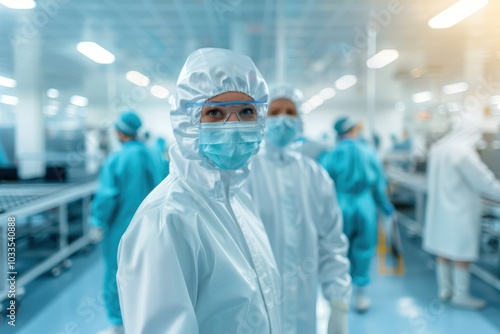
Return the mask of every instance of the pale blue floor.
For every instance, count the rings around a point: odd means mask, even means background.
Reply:
[[[367,291],[372,300],[372,309],[363,315],[351,311],[349,320],[350,334],[467,334],[471,333],[492,334],[500,334],[500,293],[478,279],[473,279],[473,293],[489,302],[488,307],[480,312],[458,310],[440,302],[435,297],[435,282],[430,257],[421,251],[417,243],[404,240],[406,273],[403,277],[393,276],[381,276],[377,274],[375,258],[373,269],[373,282]],[[103,272],[100,249],[96,249],[88,255],[79,255],[74,258],[74,266],[58,278],[44,277],[27,287],[27,292],[18,315],[16,328],[7,325],[4,318],[0,326],[0,334],[93,334],[107,326],[106,317],[102,302],[101,283]],[[320,301],[318,309],[318,334],[325,334],[329,314],[329,307],[324,301]]]

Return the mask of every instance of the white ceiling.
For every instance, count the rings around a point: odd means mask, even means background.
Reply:
[[[500,0],[491,0],[487,7],[450,29],[435,30],[428,27],[427,21],[457,0],[336,0],[283,1],[261,0],[59,0],[39,0],[37,8],[27,11],[15,11],[0,5],[0,75],[16,78],[16,62],[20,66],[28,62],[37,62],[40,66],[40,92],[52,87],[68,93],[88,96],[91,103],[107,104],[110,98],[133,95],[134,86],[125,81],[124,74],[129,70],[138,70],[152,77],[152,84],[159,83],[173,90],[175,81],[187,55],[197,48],[210,46],[236,49],[249,55],[270,83],[276,82],[278,66],[284,66],[284,80],[302,89],[306,98],[333,84],[336,79],[344,74],[355,74],[360,79],[355,87],[339,93],[320,108],[333,108],[337,106],[363,108],[366,104],[367,71],[365,63],[368,52],[364,34],[371,20],[378,26],[376,49],[393,48],[399,50],[400,58],[385,68],[376,71],[376,106],[389,106],[400,100],[410,104],[411,93],[429,89],[438,92],[443,84],[466,80],[472,88],[479,83],[479,78],[491,75],[500,82]],[[117,55],[113,65],[98,65],[76,51],[76,44],[83,40],[93,40]],[[277,61],[277,45],[284,41],[284,62]],[[374,20],[374,13],[388,13],[391,8],[398,8],[397,13]],[[417,78],[411,75],[411,69],[419,68],[423,76]],[[14,44],[23,45],[19,54],[14,53]],[[276,38],[283,27],[285,39]],[[346,54],[346,46],[351,46],[354,52]]]

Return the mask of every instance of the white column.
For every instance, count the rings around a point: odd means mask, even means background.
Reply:
[[[36,35],[22,43],[14,43],[15,78],[17,81],[16,95],[20,98],[16,109],[16,123],[15,146],[16,157],[18,164],[18,171],[20,178],[25,179],[44,176],[45,172],[45,137],[44,130],[45,128],[41,102],[40,71],[40,43],[38,35]]]

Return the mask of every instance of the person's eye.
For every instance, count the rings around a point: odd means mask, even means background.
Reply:
[[[221,111],[217,109],[210,109],[212,110],[208,110],[206,114],[207,116],[216,117],[220,117],[221,113]]]
[[[255,110],[251,108],[246,108],[240,111],[240,115],[246,116],[250,116],[255,114]]]

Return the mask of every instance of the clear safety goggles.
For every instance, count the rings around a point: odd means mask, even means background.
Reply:
[[[267,107],[267,102],[251,100],[249,101],[210,102],[188,103],[187,106],[191,115],[192,124],[198,126],[202,123],[216,123],[239,122],[257,122],[264,123],[265,119],[264,118],[265,110]]]

